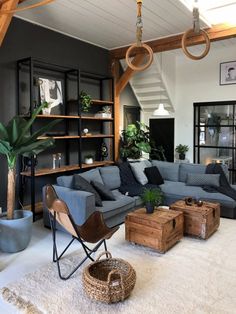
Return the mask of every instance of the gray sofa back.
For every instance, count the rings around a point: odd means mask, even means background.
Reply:
[[[164,180],[172,181],[177,182],[179,181],[179,170],[180,164],[178,163],[169,162],[156,160],[152,160],[152,165],[157,167],[160,172],[161,175]]]
[[[195,164],[181,163],[179,169],[179,181],[182,182],[186,182],[187,176],[188,173],[199,174],[204,174],[206,169],[206,166],[202,164]]]
[[[100,168],[100,173],[104,184],[111,190],[117,189],[119,188],[121,184],[120,173],[119,168],[116,166],[105,166],[107,167]]]

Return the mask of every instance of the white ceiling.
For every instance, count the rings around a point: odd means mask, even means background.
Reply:
[[[136,0],[55,0],[55,2],[43,7],[19,13],[16,16],[54,30],[82,40],[109,49],[128,45],[135,41],[136,23]],[[143,40],[146,41],[184,32],[192,26],[192,13],[180,0],[143,0],[143,7],[142,11],[144,28],[143,31]],[[204,2],[212,5],[213,2],[218,5],[223,0],[204,0]],[[201,26],[208,26],[203,21]],[[223,2],[236,2],[231,0],[227,0]],[[193,0],[183,0],[188,2]]]

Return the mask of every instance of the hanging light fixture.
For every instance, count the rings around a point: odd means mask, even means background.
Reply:
[[[154,110],[153,115],[156,116],[164,116],[169,115],[169,112],[164,108],[164,104],[162,103],[160,103],[158,107],[158,109]]]
[[[153,115],[156,116],[165,116],[169,115],[169,112],[164,108],[164,104],[161,101],[161,93],[160,96],[160,103],[157,109],[154,110]],[[160,68],[161,78],[162,76],[162,53],[160,53]]]

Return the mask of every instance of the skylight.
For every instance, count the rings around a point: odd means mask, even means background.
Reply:
[[[232,0],[197,0],[200,13],[200,18],[209,24],[213,25],[218,24],[224,23],[234,25],[236,25],[236,1]],[[194,0],[193,0],[180,0],[191,12],[195,2]]]

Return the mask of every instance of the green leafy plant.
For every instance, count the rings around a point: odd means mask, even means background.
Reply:
[[[88,159],[92,158],[93,160],[94,156],[92,154],[88,154],[83,157],[87,159]]]
[[[149,189],[145,188],[142,193],[141,196],[142,201],[146,204],[150,204],[154,206],[158,206],[162,203],[164,199],[164,195],[163,195],[162,191],[156,188],[157,189]]]
[[[89,112],[90,108],[91,108],[92,100],[91,96],[86,93],[86,92],[82,90],[80,94],[80,98],[82,107],[82,111],[85,112]]]
[[[143,123],[137,121],[136,124],[131,124],[127,126],[127,129],[122,131],[120,154],[122,158],[132,158],[137,159],[141,157],[142,153],[142,151],[146,153],[150,153],[151,151],[150,138],[149,127],[147,126]]]
[[[109,106],[103,106],[102,109],[103,114],[104,113],[111,114],[111,107]]]
[[[180,154],[184,154],[189,150],[189,146],[188,145],[184,145],[180,144],[176,146],[175,151]]]
[[[1,122],[0,125],[0,154],[5,155],[7,159],[8,167],[7,201],[7,219],[13,219],[13,216],[15,204],[16,171],[17,158],[21,155],[25,157],[31,157],[32,155],[36,155],[53,145],[54,140],[49,138],[47,139],[38,139],[49,130],[56,124],[62,120],[56,120],[52,121],[37,131],[31,134],[30,129],[33,123],[40,111],[44,108],[45,104],[43,104],[35,109],[32,114],[31,118],[27,120],[22,117],[18,116],[13,117],[5,127]]]

